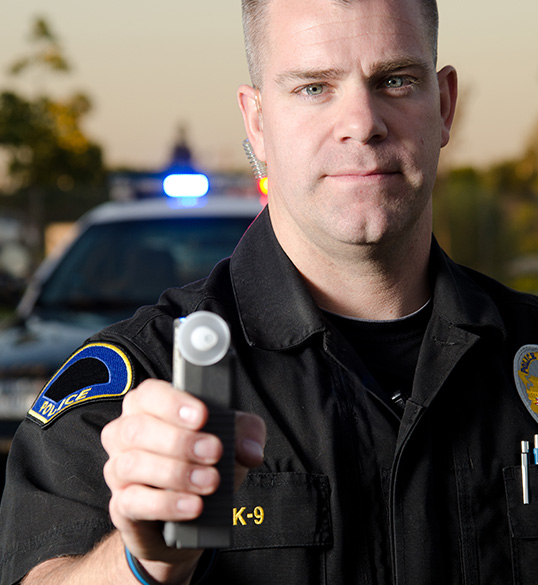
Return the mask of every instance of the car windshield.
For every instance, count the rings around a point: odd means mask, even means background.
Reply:
[[[183,285],[206,276],[219,260],[230,255],[241,236],[252,221],[250,217],[194,218],[190,217],[108,223],[90,226],[80,237],[43,285],[35,307],[42,315],[45,311],[48,317],[71,318],[77,313],[80,319],[87,320],[89,314],[98,316],[103,323],[113,321],[130,316],[139,306],[155,303],[165,288]]]

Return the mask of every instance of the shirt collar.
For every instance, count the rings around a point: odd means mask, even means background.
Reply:
[[[315,303],[299,273],[278,242],[271,225],[268,209],[265,208],[243,237],[231,258],[230,267],[232,283],[241,321],[248,343],[263,349],[284,350],[300,345],[311,336],[325,330],[325,322],[320,311]]]
[[[505,337],[506,333],[504,324],[498,308],[490,292],[492,285],[499,290],[504,287],[486,276],[452,262],[433,237],[430,260],[430,272],[433,282],[434,313],[451,324],[476,333],[483,332],[490,330]]]
[[[243,237],[231,258],[230,267],[232,284],[244,333],[249,344],[266,350],[286,350],[300,345],[313,335],[325,331],[327,323],[308,290],[301,276],[278,242],[271,225],[269,210],[265,208]],[[471,278],[470,273],[450,260],[433,238],[430,265],[433,293],[433,314],[452,325],[476,332],[492,328],[505,333],[501,317],[496,306],[488,294]]]

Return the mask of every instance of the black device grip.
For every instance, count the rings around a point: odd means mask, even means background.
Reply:
[[[223,548],[231,546],[232,513],[234,484],[235,413],[229,409],[233,380],[233,354],[229,347],[229,331],[224,321],[219,317],[211,313],[201,311],[176,324],[174,351],[174,386],[198,397],[206,403],[209,413],[208,421],[202,431],[218,436],[223,446],[223,454],[216,467],[220,475],[220,483],[216,492],[203,498],[204,506],[202,513],[196,520],[178,523],[166,522],[163,533],[167,546],[178,548]],[[207,352],[191,348],[189,339],[198,334],[198,326],[207,334],[200,344],[205,347],[211,346]]]

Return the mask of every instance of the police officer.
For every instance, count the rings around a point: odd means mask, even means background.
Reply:
[[[32,583],[344,583],[533,583],[538,555],[537,506],[521,503],[518,440],[536,431],[537,423],[517,393],[512,374],[514,355],[526,366],[535,359],[532,346],[538,303],[453,264],[431,239],[432,192],[440,149],[448,143],[458,84],[452,66],[436,71],[437,10],[434,0],[243,0],[247,52],[253,85],[240,87],[238,97],[248,136],[258,158],[268,164],[269,205],[248,232],[231,259],[218,265],[206,281],[164,294],[158,306],[140,310],[132,320],[105,330],[74,355],[38,399],[14,444],[2,513],[1,584]],[[229,324],[238,361],[233,405],[237,410],[237,494],[230,514],[234,532],[233,546],[223,551],[170,550],[162,539],[162,522],[196,519],[203,508],[203,497],[216,489],[220,480],[214,466],[222,454],[219,439],[202,431],[208,414],[201,401],[170,387],[172,319],[202,309],[221,314]],[[531,468],[531,492],[538,479]]]

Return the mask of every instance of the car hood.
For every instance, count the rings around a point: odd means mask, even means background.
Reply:
[[[0,377],[39,376],[50,376],[65,362],[72,352],[76,350],[95,330],[90,328],[54,320],[44,320],[33,317],[28,319],[16,322],[0,331]]]

